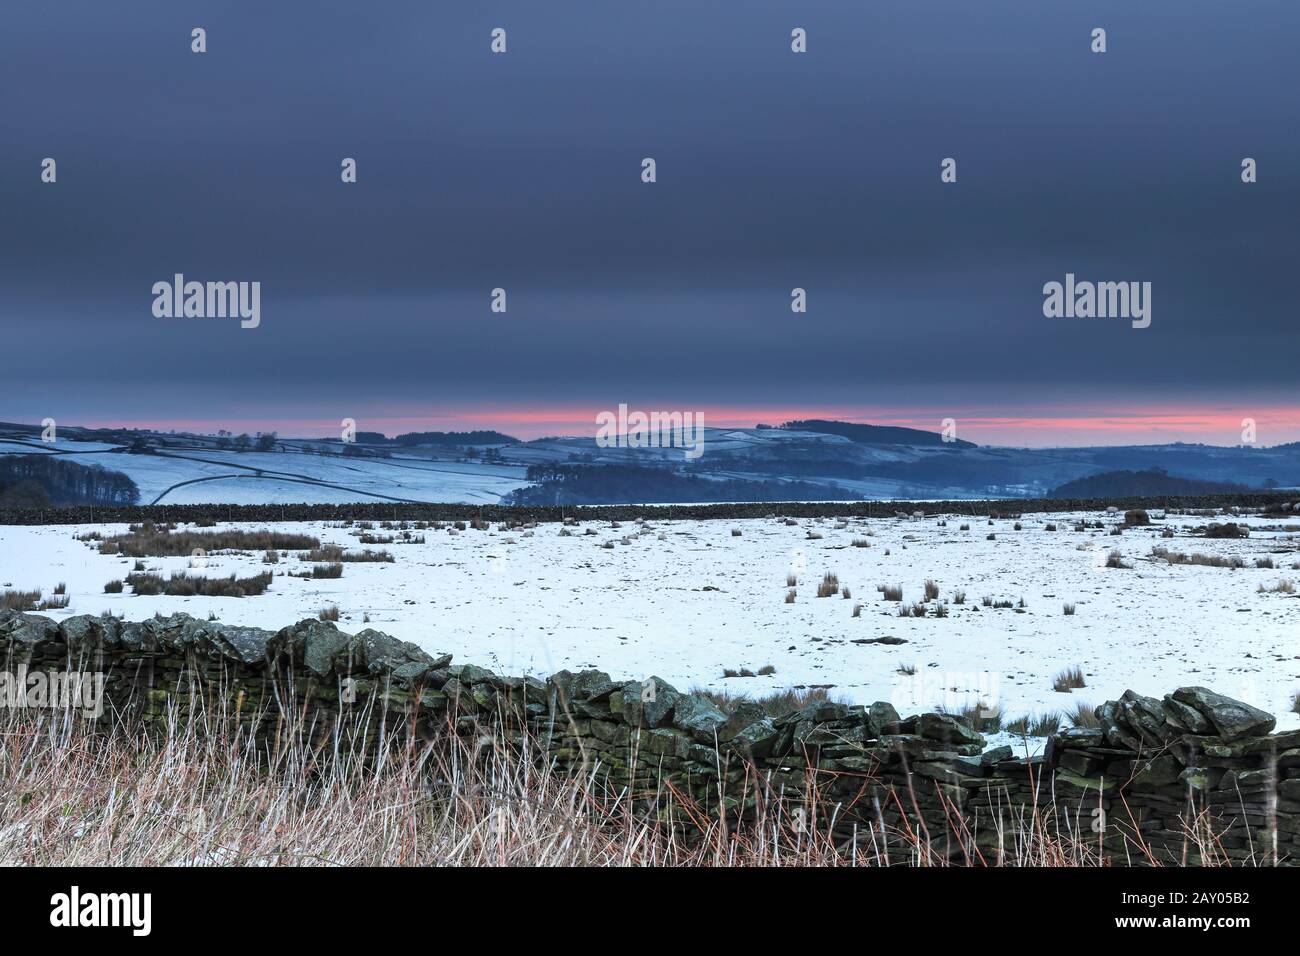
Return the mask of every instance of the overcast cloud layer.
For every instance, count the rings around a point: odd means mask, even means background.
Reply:
[[[1046,407],[1296,407],[1296,276],[1300,246],[1299,4],[1289,0],[1056,3],[963,0],[779,2],[427,2],[268,4],[139,0],[123,5],[53,0],[0,11],[0,326],[5,344],[0,419],[211,423],[406,418],[446,423],[467,407],[699,407],[925,409],[1032,415]],[[234,321],[154,318],[150,287],[178,272],[194,279],[262,282],[262,326],[244,331]],[[1151,281],[1153,324],[1043,318],[1042,285],[1069,272],[1086,279]],[[793,26],[808,29],[809,54],[789,52]],[[490,54],[489,32],[506,27],[510,52]],[[359,183],[340,183],[342,157],[358,159]],[[1258,159],[1259,183],[1240,183],[1242,157]],[[939,161],[957,158],[958,183],[939,183]],[[207,28],[209,53],[190,53],[192,27]],[[808,314],[790,313],[793,286],[808,289]],[[1108,29],[1108,53],[1089,52],[1092,27]],[[509,312],[490,313],[489,291],[507,288]],[[45,156],[58,159],[58,184],[38,181]],[[644,156],[658,161],[658,183],[639,181]]]

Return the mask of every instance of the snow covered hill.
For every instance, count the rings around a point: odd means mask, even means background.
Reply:
[[[0,453],[56,454],[86,465],[97,464],[125,474],[135,481],[141,492],[141,503],[189,504],[344,503],[387,500],[425,502],[495,504],[504,493],[525,485],[524,466],[416,457],[360,458],[283,451],[239,452],[205,448],[166,448],[147,454],[132,454],[104,443],[82,442],[62,438],[51,444],[0,445]]]

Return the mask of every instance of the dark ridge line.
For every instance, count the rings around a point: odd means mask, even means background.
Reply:
[[[1203,510],[1236,507],[1254,510],[1278,505],[1280,518],[1300,517],[1300,511],[1281,512],[1279,507],[1300,497],[1295,491],[1187,496],[1156,496],[1103,499],[993,499],[987,500],[721,503],[702,505],[643,504],[528,507],[461,504],[379,503],[251,505],[218,504],[121,506],[115,507],[70,506],[35,509],[0,508],[0,525],[104,524],[108,523],[226,521],[262,522],[275,521],[447,521],[466,520],[559,522],[564,519],[629,521],[641,518],[664,520],[738,520],[770,517],[811,518],[849,517],[886,518],[912,514],[999,517],[1079,511],[1100,511],[1112,506],[1121,509]]]

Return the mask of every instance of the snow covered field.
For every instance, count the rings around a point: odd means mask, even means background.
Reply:
[[[273,452],[235,452],[204,448],[172,450],[143,455],[113,453],[109,444],[61,439],[57,446],[43,446],[40,442],[0,445],[0,452],[50,453],[54,447],[64,460],[121,471],[133,480],[140,490],[140,503],[185,504],[210,503],[233,504],[330,504],[388,500],[451,503],[496,504],[502,495],[527,484],[522,466],[398,456],[391,458],[355,458]]]
[[[701,687],[758,695],[795,685],[833,685],[832,694],[857,703],[891,699],[904,714],[941,703],[954,708],[984,695],[1007,717],[1058,711],[1119,696],[1127,687],[1156,697],[1188,683],[1207,686],[1278,714],[1281,729],[1300,726],[1290,702],[1300,688],[1300,600],[1296,593],[1257,590],[1290,580],[1300,589],[1300,525],[1249,517],[1250,539],[1224,540],[1192,536],[1189,529],[1215,519],[1172,514],[1114,537],[1107,532],[1121,515],[1031,515],[1019,521],[960,517],[738,522],[662,521],[509,530],[412,530],[425,543],[359,544],[360,529],[317,523],[216,526],[303,532],[353,551],[380,547],[394,556],[394,563],[347,563],[341,579],[302,579],[285,574],[311,567],[293,554],[264,566],[261,552],[212,554],[200,571],[185,557],[145,558],[149,571],[248,576],[270,569],[277,575],[266,594],[246,598],[142,596],[104,593],[104,582],[127,577],[135,561],[107,555],[75,536],[93,530],[107,536],[126,526],[0,527],[0,587],[52,591],[65,581],[71,605],[51,617],[108,611],[132,620],[175,611],[275,629],[336,604],[344,631],[370,627],[511,675],[593,667],[630,679],[657,675],[681,689]],[[1241,558],[1244,569],[1171,563],[1151,557],[1153,545],[1184,553]],[[927,578],[940,587],[926,617],[900,617],[899,609],[922,601]],[[1086,688],[1054,692],[1053,676],[1074,665],[1083,670]],[[818,584],[829,571],[852,596],[816,597]],[[878,585],[902,585],[903,602],[886,601]],[[724,678],[723,671],[770,668],[766,676]],[[1104,530],[1074,531],[1077,520],[1104,521]],[[1113,548],[1131,568],[1105,566]],[[786,603],[788,574],[797,577],[794,603]],[[981,606],[984,597],[1019,605],[1002,608]],[[1275,569],[1255,567],[1261,557],[1274,561]],[[932,614],[945,601],[947,617]],[[377,526],[369,534],[398,534]]]

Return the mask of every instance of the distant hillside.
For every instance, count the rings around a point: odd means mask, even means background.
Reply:
[[[814,419],[789,421],[780,426],[784,429],[838,435],[860,444],[897,444],[917,446],[938,446],[976,448],[975,443],[959,440],[944,442],[940,434],[917,429],[893,426],[883,426]]]
[[[1250,490],[1246,486],[1227,482],[1208,481],[1171,476],[1159,468],[1143,471],[1110,471],[1067,482],[1049,491],[1048,498],[1100,498],[1134,496],[1170,496],[1236,493]]]
[[[528,478],[540,483],[511,492],[502,498],[502,504],[524,506],[666,503],[696,503],[804,500],[859,500],[861,496],[833,485],[796,481],[730,479],[719,480],[680,474],[665,468],[612,465],[585,466],[548,465],[529,467]]]
[[[435,445],[456,446],[514,444],[519,443],[519,439],[496,431],[482,430],[466,432],[419,432],[402,434],[393,439],[393,443],[404,446]]]
[[[59,461],[107,465],[135,482],[142,500],[172,504],[209,503],[254,504],[357,501],[492,502],[527,483],[547,482],[547,489],[524,494],[553,505],[555,491],[609,501],[737,500],[879,498],[1040,498],[1063,492],[1107,497],[1191,495],[1241,494],[1243,489],[1300,488],[1300,443],[1263,447],[1183,444],[1017,448],[944,441],[935,431],[812,418],[753,428],[707,428],[703,458],[686,463],[679,449],[600,447],[594,437],[563,437],[520,441],[498,430],[408,432],[392,439],[374,431],[356,433],[357,442],[230,434],[204,435],[137,430],[91,431],[60,423],[57,444],[41,443],[41,425],[0,425],[0,454],[54,455]],[[559,489],[555,477],[525,477],[530,465],[618,464],[659,469],[616,490],[598,480]],[[62,500],[79,492],[27,476],[0,474],[0,490],[25,501],[45,497]],[[90,489],[95,496],[119,494],[96,479]],[[748,483],[728,490],[726,480]],[[707,488],[689,483],[713,479]]]

